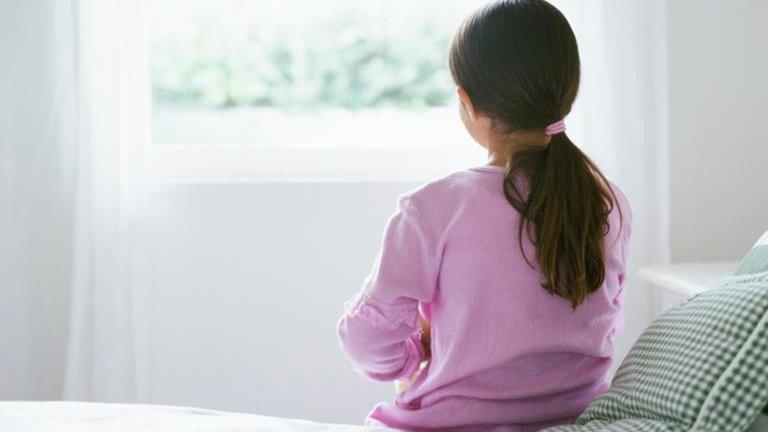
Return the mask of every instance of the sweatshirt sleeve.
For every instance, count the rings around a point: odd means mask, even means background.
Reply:
[[[387,381],[408,378],[417,370],[426,356],[420,341],[420,330],[418,322],[419,304],[431,301],[435,289],[437,274],[435,238],[431,236],[408,199],[401,197],[398,201],[398,209],[388,222],[384,235],[382,248],[372,271],[363,284],[362,290],[347,303],[345,312],[338,324],[338,334],[342,349],[357,371],[373,379]]]

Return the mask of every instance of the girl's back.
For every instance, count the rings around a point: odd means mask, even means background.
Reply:
[[[528,239],[521,248],[516,234],[520,215],[506,200],[500,186],[505,171],[502,167],[484,166],[453,174],[400,197],[399,208],[386,228],[383,250],[361,294],[353,300],[339,326],[342,346],[361,372],[377,379],[408,379],[415,375],[419,364],[428,357],[413,334],[419,334],[416,313],[418,305],[431,325],[431,359],[408,389],[398,395],[395,403],[378,405],[369,416],[372,422],[405,429],[507,430],[512,431],[537,430],[548,425],[571,422],[607,386],[606,375],[611,362],[614,335],[621,324],[620,304],[629,230],[629,210],[623,195],[613,186],[622,208],[622,222],[617,208],[610,215],[610,232],[605,236],[606,272],[604,285],[574,310],[569,301],[542,289],[540,268],[525,259],[535,256],[535,247]]]

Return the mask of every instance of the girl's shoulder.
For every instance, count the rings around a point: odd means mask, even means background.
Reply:
[[[430,232],[437,236],[449,232],[451,227],[457,225],[457,221],[463,220],[469,209],[476,209],[483,206],[490,196],[498,193],[504,177],[492,176],[469,169],[454,172],[424,183],[419,186],[399,195],[397,200],[398,210],[402,212],[414,222],[420,225],[425,232]]]

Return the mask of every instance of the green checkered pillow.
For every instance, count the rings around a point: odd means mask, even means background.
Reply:
[[[724,279],[718,287],[687,300],[658,319],[644,331],[619,368],[609,391],[593,402],[577,421],[578,425],[549,428],[546,432],[626,431],[647,432],[708,431],[744,431],[768,403],[768,245],[758,244],[743,261],[736,275]]]

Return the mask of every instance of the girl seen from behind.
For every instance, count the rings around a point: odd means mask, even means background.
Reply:
[[[564,120],[578,93],[580,70],[577,42],[565,17],[545,0],[503,0],[494,2],[471,15],[457,33],[450,49],[450,66],[460,102],[460,116],[473,140],[488,150],[488,164],[451,174],[398,197],[398,209],[388,222],[380,254],[361,291],[350,301],[337,329],[343,350],[358,371],[372,379],[410,381],[394,402],[375,406],[366,423],[409,430],[494,431],[534,431],[549,426],[571,423],[593,399],[607,389],[615,335],[622,325],[621,311],[631,216],[626,198],[567,136]]]

